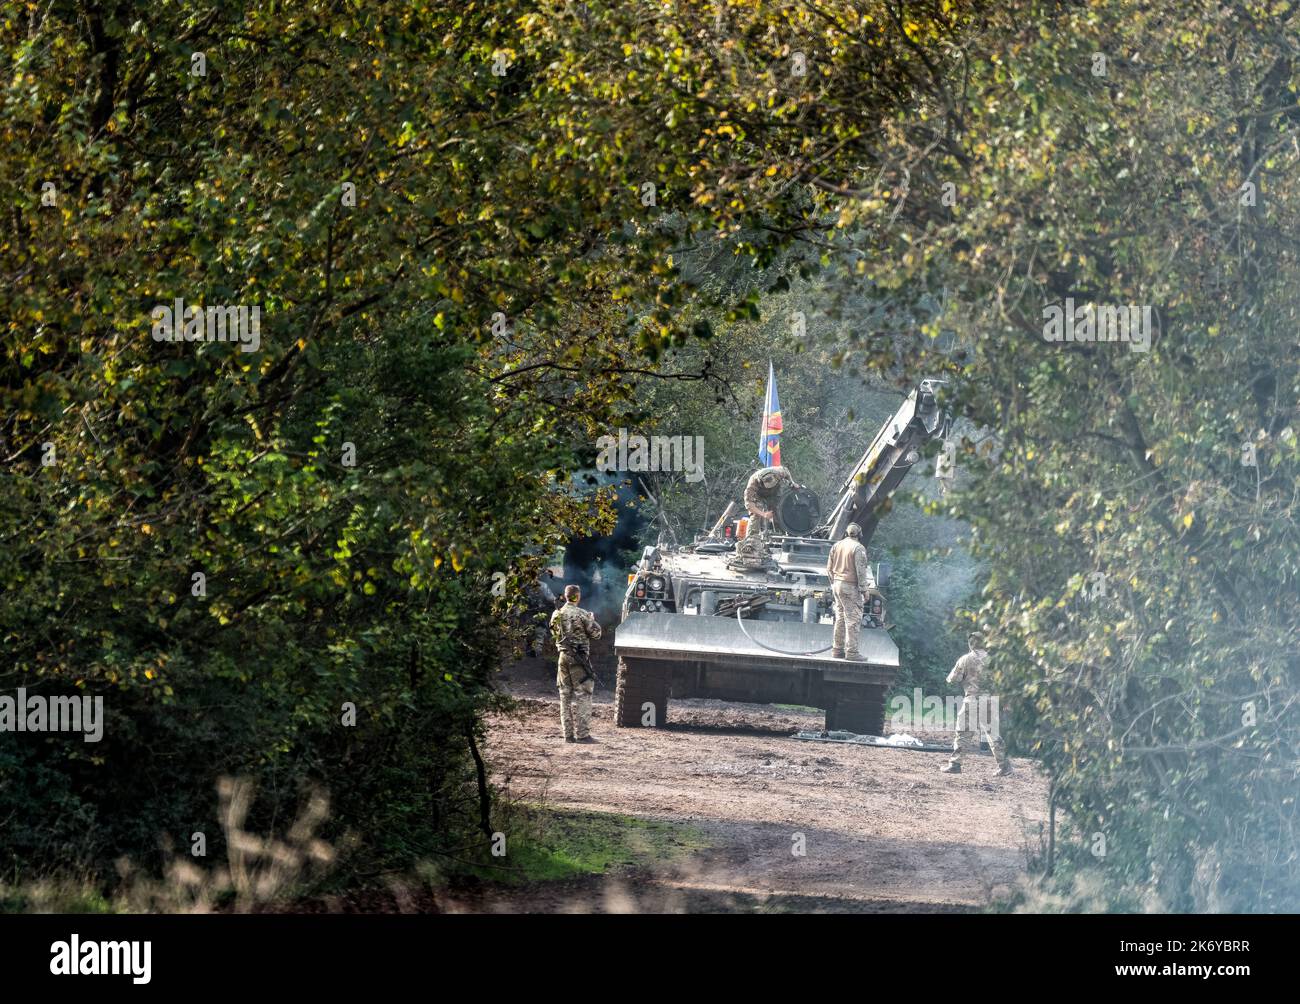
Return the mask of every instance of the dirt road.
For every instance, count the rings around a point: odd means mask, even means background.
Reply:
[[[786,737],[794,731],[822,727],[819,713],[705,700],[674,700],[666,729],[613,728],[610,689],[598,690],[594,714],[595,745],[566,744],[560,737],[557,698],[542,666],[527,661],[506,676],[505,685],[525,702],[522,717],[496,720],[489,736],[489,751],[497,778],[507,778],[511,793],[558,808],[606,812],[684,824],[703,834],[708,847],[691,851],[675,862],[557,889],[502,893],[473,904],[474,909],[538,912],[623,912],[641,910],[953,911],[978,908],[1009,887],[1024,870],[1027,846],[1035,846],[1046,811],[1046,783],[1027,760],[1016,760],[1012,777],[997,778],[989,755],[967,758],[961,776],[937,773],[945,758],[938,754],[797,741]]]

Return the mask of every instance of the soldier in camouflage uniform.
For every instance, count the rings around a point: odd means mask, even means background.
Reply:
[[[566,603],[552,614],[550,625],[558,652],[557,685],[560,697],[561,724],[566,741],[588,743],[596,741],[590,736],[591,707],[595,681],[591,668],[589,651],[590,642],[601,637],[601,628],[593,614],[578,607],[581,595],[578,585],[567,585],[564,591]]]
[[[998,765],[997,776],[1009,775],[1013,769],[1006,755],[1004,743],[1000,735],[995,735],[984,721],[972,722],[978,718],[976,705],[982,694],[981,677],[987,666],[988,652],[984,649],[982,635],[973,634],[968,637],[969,652],[958,659],[947,679],[950,684],[961,684],[965,693],[958,712],[952,754],[947,765],[939,770],[946,773],[961,773],[961,752],[971,750],[975,747],[974,724],[985,738]]]
[[[783,489],[791,487],[794,482],[787,469],[781,465],[759,469],[748,480],[743,496],[743,502],[750,514],[751,532],[769,530],[774,527],[775,507]]]
[[[733,555],[727,562],[727,567],[738,570],[762,570],[775,569],[776,565],[770,555],[767,544],[768,539],[765,534],[751,532],[736,542]]]

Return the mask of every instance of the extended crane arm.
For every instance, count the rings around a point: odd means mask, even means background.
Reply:
[[[827,523],[815,534],[836,541],[842,539],[849,524],[856,523],[861,529],[861,540],[864,545],[868,543],[895,490],[920,457],[920,450],[927,442],[943,433],[946,422],[937,402],[937,393],[942,380],[925,379],[912,391],[894,416],[885,423],[846,481]]]

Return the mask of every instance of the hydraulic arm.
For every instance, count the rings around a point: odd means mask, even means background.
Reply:
[[[894,492],[920,456],[920,450],[925,444],[943,433],[946,422],[937,402],[937,394],[941,381],[926,378],[912,391],[894,416],[885,423],[846,481],[828,520],[815,534],[837,541],[843,538],[847,525],[855,522],[861,529],[861,540],[864,545],[868,543]]]

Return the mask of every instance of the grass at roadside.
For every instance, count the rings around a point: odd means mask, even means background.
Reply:
[[[494,838],[462,852],[462,856],[436,858],[416,867],[414,875],[390,873],[384,880],[358,881],[344,869],[309,889],[288,887],[264,901],[256,897],[243,908],[281,912],[316,911],[321,904],[332,912],[329,900],[377,912],[396,911],[402,903],[391,895],[394,888],[404,889],[418,910],[426,897],[450,886],[485,883],[509,886],[523,886],[585,878],[623,869],[651,868],[672,862],[709,845],[701,831],[683,824],[610,813],[553,810],[536,804],[501,802],[493,816]],[[25,881],[0,881],[0,913],[85,913],[188,912],[196,906],[191,890],[172,880],[158,880],[135,874],[107,895],[101,883],[86,875],[66,874]],[[206,900],[206,909],[230,910],[233,893],[223,889]]]
[[[646,867],[669,862],[709,845],[701,831],[681,824],[609,813],[549,810],[535,805],[515,804],[500,821],[498,846],[505,853],[468,866],[466,873],[480,879],[512,884],[555,881],[602,873],[621,867]]]
[[[104,914],[115,912],[112,904],[105,897],[91,878],[84,876],[53,876],[39,880],[16,883],[0,882],[0,914],[17,913]]]

